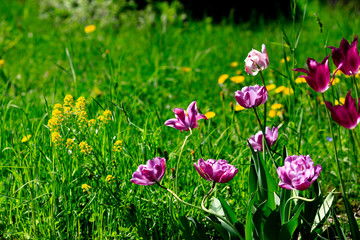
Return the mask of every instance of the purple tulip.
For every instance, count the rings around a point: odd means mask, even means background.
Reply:
[[[263,151],[263,134],[261,130],[254,135],[250,137],[248,140],[251,145],[254,149],[256,151]],[[268,127],[266,127],[265,132],[265,138],[268,145],[270,147],[274,145],[278,137],[278,129],[277,127],[273,127],[272,130]]]
[[[156,183],[161,181],[165,172],[165,168],[166,162],[165,158],[156,157],[152,159],[154,160],[148,160],[146,165],[140,165],[137,170],[133,173],[132,178],[130,181],[135,184],[142,185],[151,185],[156,184]]]
[[[319,164],[314,167],[314,163],[309,155],[305,156],[301,155],[300,156],[294,155],[293,156],[289,156],[285,159],[284,166],[277,168],[277,173],[280,179],[279,186],[286,189],[292,190],[296,189],[297,190],[306,190],[318,177],[323,168]]]
[[[239,104],[240,105],[245,108],[251,108],[256,107],[266,102],[268,98],[268,93],[265,87],[257,85],[253,86],[249,86],[243,87],[241,91],[239,90],[235,92],[235,96],[236,100]]]
[[[344,105],[335,105],[333,106],[330,102],[326,101],[325,100],[326,107],[330,110],[331,114],[332,117],[335,122],[344,127],[350,129],[354,129],[360,122],[360,112],[358,112],[355,99],[351,97],[351,89],[347,94],[346,96]],[[360,109],[360,105],[359,103],[359,107]]]
[[[226,183],[230,181],[237,173],[238,169],[232,165],[228,164],[226,160],[222,160],[222,159],[219,160],[209,159],[205,162],[203,158],[198,160],[198,166],[195,162],[194,164],[195,168],[203,179],[214,182],[221,183]]]
[[[208,119],[205,115],[198,113],[196,105],[196,101],[193,101],[188,107],[186,113],[184,109],[180,108],[176,108],[173,110],[175,114],[176,118],[177,119],[170,119],[165,122],[165,125],[169,126],[182,131],[188,131],[191,129],[196,128],[198,124],[197,121],[200,119]]]
[[[267,54],[266,49],[264,44],[262,44],[262,52],[252,49],[245,60],[245,71],[249,74],[253,75],[257,75],[258,72],[264,70],[268,67],[269,63],[269,59]]]
[[[348,41],[343,38],[342,39],[339,48],[331,47],[328,48],[332,49],[332,58],[334,63],[337,68],[341,70],[344,74],[349,75],[355,75],[358,73],[360,64],[360,60],[359,53],[357,49],[357,44],[358,36],[356,36],[350,46]]]
[[[317,92],[323,93],[324,92],[330,87],[330,70],[328,64],[329,55],[328,57],[327,55],[321,63],[317,63],[314,59],[309,58],[307,59],[307,63],[309,70],[303,69],[304,68],[293,69],[293,71],[297,71],[302,72],[307,74],[309,76],[300,76],[301,78],[305,78],[307,83],[311,88]]]

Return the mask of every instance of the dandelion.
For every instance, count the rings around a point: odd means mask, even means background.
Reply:
[[[231,62],[230,65],[233,69],[234,68],[238,67],[239,63],[238,65],[238,62],[234,61],[235,62]]]
[[[271,109],[276,110],[283,108],[283,105],[278,103],[276,103],[272,105],[271,108]]]
[[[54,131],[56,132],[54,132],[51,134],[52,142],[58,146],[59,144],[60,146],[61,139],[62,141],[60,134],[61,133]]]
[[[32,135],[27,135],[23,137],[21,141],[23,143],[29,141]]]
[[[333,78],[335,79],[331,82],[333,83],[330,82],[331,85],[334,85],[340,82],[340,79],[336,77],[337,78]]]
[[[215,112],[210,111],[206,113],[205,114],[205,115],[207,118],[208,119],[215,117],[216,113],[215,115]]]
[[[285,95],[290,95],[294,93],[293,89],[291,88],[286,87],[283,92]]]
[[[115,179],[116,178],[111,175],[107,175],[106,180],[110,185],[111,181]]]
[[[233,76],[235,77],[231,77],[230,80],[238,84],[239,83],[243,82],[245,79],[245,77],[243,76]]]
[[[243,72],[241,70],[237,70],[236,73],[236,75],[239,75]]]
[[[335,100],[335,105],[341,105],[339,104],[344,105],[345,101],[345,98],[341,97],[340,99],[339,97],[339,101],[337,100]]]
[[[270,91],[276,88],[276,85],[274,84],[270,84],[266,86],[267,91]]]
[[[75,144],[74,140],[69,138],[68,140],[67,138],[66,147],[71,150],[74,146]]]
[[[88,154],[90,154],[92,151],[93,150],[91,146],[84,141],[80,142],[79,146],[81,153]]]
[[[189,67],[182,67],[181,70],[182,72],[187,73],[191,71],[191,68]]]
[[[227,78],[228,80],[229,76],[228,74],[222,74],[218,79],[218,84],[223,84],[226,80]]]
[[[5,60],[4,59],[0,59],[0,68],[5,64]]]
[[[279,93],[284,91],[286,87],[284,86],[280,86],[275,89],[275,93]]]
[[[236,105],[235,107],[235,111],[240,111],[246,109],[240,105]]]
[[[96,30],[96,26],[94,25],[87,25],[84,29],[85,33],[87,33],[87,34],[95,31]]]
[[[90,185],[86,184],[82,184],[81,188],[83,189],[83,192],[89,192],[89,191],[91,187]]]
[[[268,115],[270,118],[274,118],[276,116],[277,112],[278,111],[272,110],[270,110]]]
[[[73,96],[71,95],[66,95],[64,99],[64,105],[67,106],[73,106],[74,100],[73,101]]]
[[[114,144],[113,149],[114,152],[121,152],[122,151],[122,147],[123,143],[121,140],[117,140]]]
[[[303,77],[299,77],[295,79],[295,83],[297,84],[306,83],[306,79]]]

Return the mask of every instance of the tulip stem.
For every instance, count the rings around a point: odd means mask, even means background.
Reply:
[[[331,121],[330,113],[327,107],[326,108],[325,106],[327,115],[330,128],[330,130],[333,141],[332,141],[334,146],[335,158],[338,170],[339,178],[340,179],[341,191],[345,198],[345,192],[344,185],[343,183],[341,170],[339,161],[337,155],[337,150],[335,138],[332,126]],[[325,104],[325,97],[323,92],[322,95],[323,101]]]
[[[360,143],[357,135],[355,131],[356,130],[351,130],[353,134],[353,138],[354,137],[359,148],[360,150]]]
[[[261,128],[261,130],[263,134],[263,143],[265,143],[265,145],[273,162],[273,163],[277,170],[278,166],[279,165],[277,165],[273,156],[271,153],[272,152],[273,152],[277,154],[276,152],[271,149],[266,140],[265,135],[265,128],[262,127],[264,126],[262,126],[260,118],[257,112],[256,108],[257,107],[253,108],[257,119],[259,124]]]
[[[357,102],[356,106],[357,104],[357,110],[359,113],[359,90],[356,82],[356,78],[354,74],[353,77],[353,79],[356,91],[356,97],[357,99],[356,104]]]
[[[185,205],[192,207],[196,209],[201,210],[209,214],[211,214],[222,220],[225,223],[231,227],[237,234],[241,239],[242,237],[242,236],[234,225],[223,216],[216,213],[204,207],[205,206],[199,207],[197,206],[187,202],[183,200],[175,193],[169,189],[161,185],[159,184],[161,183],[156,182],[157,185],[166,190],[170,193],[179,201]],[[208,193],[207,193],[202,201],[202,206],[204,201],[204,200],[210,195],[213,190],[215,186],[215,182],[214,181],[213,186]]]
[[[177,195],[178,191],[178,176],[180,164],[181,157],[183,152],[183,150],[187,142],[188,138],[192,135],[192,131],[191,128],[189,128],[190,134],[185,137],[183,144],[181,148],[179,157],[177,162],[175,175],[175,192]]]
[[[202,209],[206,209],[205,206],[205,202],[208,197],[213,191],[215,187],[216,182],[213,182],[213,184],[211,188],[207,194],[206,194],[202,200],[201,205]]]

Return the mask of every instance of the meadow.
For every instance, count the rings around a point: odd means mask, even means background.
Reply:
[[[137,22],[117,26],[102,24],[88,19],[84,22],[54,22],[52,18],[41,17],[38,1],[1,1],[0,6],[0,161],[0,239],[238,239],[264,239],[253,232],[271,227],[265,224],[267,218],[276,217],[266,210],[254,216],[250,215],[253,209],[260,209],[262,195],[256,201],[253,196],[262,191],[258,186],[261,181],[275,181],[275,193],[283,200],[283,192],[278,185],[279,179],[274,165],[283,166],[284,155],[310,155],[315,164],[323,166],[320,175],[309,191],[285,192],[299,197],[292,206],[299,206],[294,215],[306,210],[300,198],[313,199],[314,193],[331,202],[318,222],[319,226],[307,238],[302,234],[303,239],[331,239],[336,235],[341,239],[350,238],[355,239],[344,201],[345,192],[359,227],[359,141],[359,126],[351,131],[332,121],[333,137],[330,131],[325,106],[320,94],[309,87],[307,83],[298,78],[301,74],[291,69],[305,67],[308,56],[320,62],[332,52],[327,46],[339,47],[342,37],[351,42],[360,32],[360,21],[357,12],[343,6],[330,7],[315,1],[298,1],[292,19],[280,18],[271,22],[261,18],[235,25],[230,19],[214,24],[209,17],[201,21],[185,21],[161,22],[160,18],[152,24],[140,26]],[[171,194],[157,185],[143,186],[131,183],[130,179],[140,165],[156,157],[166,158],[165,173],[160,184],[176,192],[182,200],[200,207],[203,198],[212,186],[200,176],[193,165],[200,159],[224,159],[239,170],[231,181],[217,184],[205,204],[214,211],[222,206],[222,214],[239,227],[240,237],[211,214],[183,204]],[[278,139],[272,147],[274,160],[269,157],[270,153],[256,155],[248,145],[247,140],[261,129],[252,110],[239,107],[234,92],[250,85],[263,85],[260,75],[252,76],[245,72],[244,61],[252,48],[260,51],[262,44],[266,45],[269,67],[261,72],[268,87],[266,126],[278,128]],[[198,126],[190,131],[182,131],[166,126],[165,121],[174,117],[174,108],[185,108],[196,100],[197,110],[209,118],[199,120]],[[339,71],[334,77],[333,85],[324,93],[328,102],[342,104],[349,89],[355,98],[355,90],[352,79]],[[344,186],[342,194],[333,144],[335,140]],[[254,175],[254,163],[257,155],[265,173]],[[296,226],[307,225],[305,218],[296,218]],[[333,60],[329,59],[331,74],[336,70]],[[262,106],[259,106],[260,119],[264,119]],[[256,219],[263,219],[265,225],[257,225]],[[299,228],[294,234],[308,230]],[[254,180],[254,176],[266,178]]]

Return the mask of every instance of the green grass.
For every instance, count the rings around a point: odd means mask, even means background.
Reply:
[[[98,27],[94,33],[84,34],[84,26],[75,23],[71,26],[56,24],[38,17],[37,5],[31,1],[0,3],[0,59],[6,59],[0,70],[0,89],[2,93],[0,100],[0,237],[7,239],[41,238],[122,239],[181,239],[183,234],[177,220],[178,216],[191,216],[206,224],[203,213],[187,207],[177,208],[177,204],[164,190],[154,186],[145,187],[131,184],[130,179],[137,166],[156,156],[167,156],[167,165],[163,185],[172,188],[174,183],[170,169],[175,167],[178,154],[186,133],[164,126],[166,120],[173,117],[172,109],[176,107],[186,108],[195,99],[201,112],[214,111],[217,115],[209,121],[201,120],[191,136],[182,156],[179,180],[180,197],[198,206],[211,185],[200,178],[192,164],[200,158],[225,159],[240,169],[237,175],[229,184],[218,184],[215,195],[223,196],[235,210],[239,219],[244,222],[250,195],[247,184],[250,152],[245,141],[259,130],[253,112],[249,110],[234,112],[230,106],[235,104],[234,92],[247,85],[261,84],[260,78],[246,75],[244,83],[236,84],[228,80],[221,87],[216,82],[221,74],[236,75],[236,70],[243,69],[243,62],[250,49],[260,49],[262,42],[266,44],[271,66],[264,72],[266,84],[294,86],[294,94],[289,96],[269,92],[268,109],[275,101],[284,105],[284,118],[268,118],[268,126],[281,125],[276,151],[280,151],[285,144],[290,154],[310,155],[315,162],[324,166],[319,181],[325,194],[334,188],[340,192],[332,144],[325,139],[330,135],[325,116],[325,108],[316,101],[317,94],[305,84],[299,85],[293,83],[294,73],[290,72],[291,81],[277,72],[288,75],[287,69],[303,67],[308,56],[320,61],[331,51],[323,46],[338,46],[342,36],[350,41],[359,33],[360,21],[356,14],[341,8],[333,9],[312,3],[308,8],[301,36],[294,57],[284,45],[281,23],[293,44],[299,21],[293,30],[292,22],[267,22],[257,25],[244,24],[238,25],[228,24],[212,25],[204,21],[169,26],[163,34],[160,24],[140,29],[126,27],[120,28]],[[86,97],[89,118],[95,118],[106,109],[112,110],[113,120],[106,127],[76,132],[78,142],[85,140],[94,148],[94,155],[87,156],[76,152],[70,153],[53,145],[47,124],[55,103],[61,103],[67,94]],[[345,181],[353,206],[359,206],[358,150],[346,130],[334,125],[339,147]],[[343,97],[352,86],[350,79],[341,76],[341,81],[326,93],[327,100]],[[124,142],[124,151],[117,154],[111,151],[115,138]],[[286,52],[290,57],[289,67],[280,62]],[[81,186],[84,182],[92,187],[88,193],[82,191]],[[208,236],[219,236],[207,223]],[[105,181],[106,175],[112,175],[117,180],[110,184]],[[315,17],[320,16],[323,27],[322,35]],[[28,134],[33,135],[27,143],[21,143],[21,139]],[[239,67],[233,70],[229,64],[234,61],[239,61]],[[73,136],[66,127],[61,132]],[[183,67],[190,67],[190,72],[182,71]],[[224,94],[224,100],[219,96],[222,90]],[[281,157],[275,160],[281,166]],[[79,129],[72,123],[71,129]],[[276,178],[275,170],[270,173]],[[359,135],[359,127],[354,131]]]

